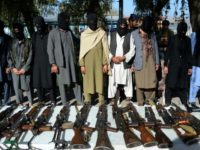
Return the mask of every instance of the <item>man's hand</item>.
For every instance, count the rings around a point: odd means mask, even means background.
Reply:
[[[58,73],[59,70],[57,65],[56,64],[52,64],[51,67],[51,73]]]
[[[85,74],[86,72],[86,68],[83,66],[82,65],[80,69],[82,74]]]
[[[130,72],[135,72],[135,67],[132,65],[130,69],[132,71]]]
[[[108,65],[106,64],[104,65],[103,66],[103,73],[107,73],[108,71]]]
[[[165,66],[163,70],[164,74],[168,74],[168,67]]]
[[[125,61],[126,57],[124,56],[119,56],[119,61],[121,62]]]
[[[192,75],[192,69],[188,69],[188,75]]]
[[[21,75],[25,74],[26,71],[24,69],[20,69],[19,72],[20,76]]]
[[[14,74],[19,75],[19,72],[17,68],[13,68],[12,71]]]
[[[116,56],[113,56],[112,58],[112,62],[116,64],[119,64],[120,62],[120,57]]]
[[[10,74],[12,69],[10,68],[6,68],[5,70],[6,74]]]
[[[159,65],[157,63],[155,66],[156,72],[159,68]]]

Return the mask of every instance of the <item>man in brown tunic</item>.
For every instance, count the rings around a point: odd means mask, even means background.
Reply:
[[[99,101],[99,105],[104,104],[104,98],[103,91],[104,83],[103,79],[104,77],[103,73],[106,73],[108,70],[108,56],[109,52],[108,48],[107,37],[106,33],[103,29],[99,28],[97,28],[97,18],[96,14],[92,13],[89,13],[87,17],[88,17],[88,27],[81,35],[81,39],[80,52],[79,61],[81,68],[81,72],[83,75],[83,87],[84,95],[85,99],[84,102],[91,102],[91,94],[92,94],[98,93]]]

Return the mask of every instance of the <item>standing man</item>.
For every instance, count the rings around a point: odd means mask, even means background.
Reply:
[[[8,51],[10,47],[11,41],[11,37],[4,33],[4,25],[3,21],[0,20],[0,101],[1,105],[4,105],[9,103],[10,102],[11,86],[11,82],[10,69],[5,69],[8,67],[7,59]],[[7,72],[5,71],[7,70]]]
[[[83,75],[83,88],[85,100],[83,101],[86,103],[91,102],[91,94],[93,94],[98,93],[99,101],[99,105],[105,104],[104,103],[104,89],[103,91],[104,83],[104,73],[107,73],[108,69],[108,62],[109,64],[108,57],[109,53],[107,37],[106,33],[102,28],[98,28],[97,25],[97,15],[93,13],[88,13],[87,18],[88,27],[81,35],[81,44],[80,49],[79,62],[81,67],[81,71]]]
[[[135,53],[135,48],[133,44],[133,38],[131,37],[131,33],[128,33],[128,27],[126,19],[121,19],[123,20],[118,20],[117,31],[111,33],[110,40],[110,55],[109,55],[111,62],[112,75],[109,76],[108,96],[108,98],[111,98],[111,102],[116,104],[116,100],[114,97],[116,96],[117,90],[120,86],[124,89],[124,93],[126,97],[126,101],[128,105],[133,95],[132,75],[131,69],[131,63],[130,63]]]
[[[57,78],[61,99],[64,106],[68,100],[69,102],[69,97],[67,97],[67,88],[73,88],[74,94],[77,100],[81,101],[81,93],[80,86],[77,85],[77,82],[75,70],[75,54],[73,41],[70,29],[69,28],[69,23],[70,19],[69,15],[63,12],[58,15],[58,28],[54,29],[49,33],[47,50],[49,58],[49,61],[51,65],[51,72],[57,74]]]
[[[25,91],[29,101],[29,106],[33,105],[32,104],[32,99],[30,87],[30,66],[32,59],[32,45],[30,40],[29,39],[25,39],[24,32],[23,34],[24,29],[23,25],[19,23],[15,23],[13,26],[14,35],[15,37],[12,42],[11,49],[8,59],[9,66],[13,69],[11,69],[12,72],[13,84],[16,97],[16,100],[17,104],[22,104],[23,100],[23,91]]]
[[[48,33],[43,17],[39,16],[35,18],[34,22],[37,29],[37,32],[34,33],[32,37],[33,58],[33,62],[32,63],[33,67],[32,74],[32,83],[33,87],[37,89],[37,93],[38,95],[39,101],[44,101],[45,99],[45,91],[48,90],[50,94],[50,99],[53,104],[56,104],[55,91],[56,82],[55,81],[55,74],[51,74],[51,66],[49,62],[49,58],[47,53],[47,49]]]
[[[137,29],[138,29],[138,21],[139,17],[137,15],[133,14],[131,14],[128,20],[129,22],[129,32],[131,32]]]
[[[192,75],[192,59],[191,42],[190,38],[186,36],[187,28],[187,24],[184,22],[180,22],[177,27],[177,34],[173,36],[169,42],[169,43],[166,56],[164,65],[165,65],[164,69],[164,73],[167,74],[166,79],[166,83],[165,100],[166,106],[170,105],[172,98],[175,93],[180,97],[182,103],[186,105],[187,105],[188,81],[188,75]]]
[[[132,32],[132,36],[134,40],[134,44],[136,48],[136,52],[135,57],[133,61],[133,64],[132,69],[135,73],[136,90],[136,94],[138,105],[143,105],[144,102],[149,103],[153,102],[155,98],[155,94],[157,85],[157,81],[156,72],[158,70],[159,66],[159,62],[158,47],[156,38],[155,34],[152,29],[153,25],[153,21],[152,17],[148,16],[146,16],[143,20],[143,22],[140,28]]]

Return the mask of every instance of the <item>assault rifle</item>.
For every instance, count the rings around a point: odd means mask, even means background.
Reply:
[[[190,126],[188,126],[188,121],[185,117],[181,116],[178,115],[176,110],[171,107],[169,110],[170,114],[168,112],[162,105],[158,104],[157,105],[156,107],[158,111],[158,114],[162,117],[165,124],[171,125],[172,127],[176,133],[184,143],[189,145],[190,144],[195,143],[199,141],[199,139],[195,130]]]
[[[24,125],[22,128],[25,130],[31,130],[33,134],[33,135],[29,142],[28,141],[28,146],[30,150],[32,146],[31,147],[31,143],[35,137],[41,133],[41,132],[46,131],[50,131],[52,128],[52,126],[45,126],[47,125],[49,120],[52,115],[54,107],[53,106],[49,106],[45,108],[45,109],[39,117],[38,117],[36,122],[33,123],[35,124],[29,125]]]
[[[87,103],[81,108],[80,112],[79,110],[76,116],[76,120],[73,127],[74,133],[74,135],[71,142],[70,147],[70,148],[75,149],[81,149],[90,148],[90,146],[88,142],[88,138],[87,140],[86,136],[84,132],[86,131],[82,128],[84,127],[87,120],[88,115],[91,107],[91,104],[90,103]]]
[[[151,107],[145,107],[145,117],[147,118],[148,122],[152,122],[154,124],[153,128],[155,132],[155,138],[158,143],[158,147],[161,148],[166,148],[173,147],[173,143],[171,141],[164,133],[161,129],[160,125],[163,123],[161,121],[156,119],[155,115]]]
[[[117,131],[113,129],[114,128],[108,127],[107,116],[107,109],[106,105],[101,105],[99,108],[98,115],[97,113],[97,118],[96,127],[95,127],[98,132],[98,135],[95,148],[93,149],[96,150],[100,150],[104,149],[109,150],[114,150],[113,146],[112,146],[109,138],[107,133],[108,129],[110,131],[114,131],[112,130]]]
[[[140,133],[141,141],[144,147],[148,147],[157,145],[158,143],[154,137],[150,132],[147,127],[147,126],[152,125],[154,124],[149,124],[145,122],[145,119],[141,118],[139,114],[134,106],[135,105],[129,104],[130,109],[129,111],[129,115],[131,119],[132,123],[132,124],[136,124],[134,122],[136,121],[138,123],[138,127],[137,128],[139,129]]]
[[[5,146],[9,149],[13,149],[13,147],[19,148],[18,147],[18,143],[16,142],[19,140],[15,138],[16,133],[18,136],[19,132],[18,129],[20,128],[23,122],[24,119],[25,121],[25,119],[24,115],[28,108],[25,109],[21,110],[14,114],[9,118],[8,117],[8,121],[10,125],[7,129],[3,134],[6,138],[4,142]],[[10,146],[8,147],[8,143]]]
[[[118,109],[117,105],[115,105],[112,107],[113,111],[113,117],[115,118],[116,126],[117,124],[117,129],[121,130],[123,133],[124,140],[127,148],[131,148],[133,147],[140,146],[141,144],[141,142],[139,138],[134,134],[132,130],[130,130],[129,125],[123,116],[123,112],[119,107]]]
[[[55,124],[54,124],[53,128],[55,129],[54,134],[52,141],[53,142],[55,142],[55,148],[58,149],[64,149],[68,147],[69,144],[70,143],[64,140],[61,140],[61,134],[65,128],[63,126],[64,123],[68,122],[69,115],[70,109],[70,105],[68,104],[64,106],[63,107],[58,115],[57,115]]]

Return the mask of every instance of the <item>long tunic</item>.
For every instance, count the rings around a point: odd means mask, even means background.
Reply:
[[[87,53],[83,59],[81,59],[80,64],[81,66],[85,66],[86,68],[86,72],[83,76],[83,81],[84,93],[91,93],[89,94],[99,93],[103,94],[103,75],[102,66],[105,64],[107,64],[107,60],[104,53],[101,41]]]
[[[32,81],[33,87],[38,88],[40,87],[45,88],[51,88],[53,87],[52,83],[51,68],[49,61],[48,55],[47,52],[47,42],[48,34],[45,35],[41,37],[41,35],[37,33],[34,33],[32,38],[33,48],[33,64],[32,77],[33,83]]]
[[[56,64],[59,68],[59,73],[57,73],[57,79],[62,82],[58,82],[61,83],[69,85],[78,81],[76,80],[75,67],[75,58],[74,47],[72,38],[71,33],[70,31],[64,32],[66,31],[61,31],[58,29],[54,29],[49,33],[48,42],[48,49],[47,51],[49,56],[49,60],[50,64]]]
[[[9,66],[15,68],[19,69],[23,69],[27,72],[23,75],[17,75],[13,73],[12,74],[14,84],[16,83],[20,83],[17,85],[19,89],[26,90],[31,90],[29,89],[30,87],[30,66],[32,59],[32,47],[31,40],[30,42],[27,38],[24,42],[23,40],[20,44],[19,41],[16,39],[14,39],[12,43],[12,48],[9,56],[8,59]]]
[[[117,89],[117,85],[120,84],[125,85],[124,89],[125,91],[125,95],[128,97],[132,97],[133,95],[132,77],[132,73],[130,69],[124,69],[124,65],[122,61],[120,64],[114,64],[112,70],[112,75],[109,76],[108,96],[109,98],[113,98],[115,96]],[[117,37],[117,47],[116,51],[115,56],[124,56],[123,51],[124,36],[122,37],[120,37],[117,33],[116,39]],[[130,48],[129,52],[125,54],[126,59],[125,62],[127,63],[131,60],[135,53],[135,48],[133,44],[133,39],[134,38],[130,37]],[[110,59],[112,58],[112,54],[110,52]]]
[[[166,57],[165,58],[165,66],[168,66],[168,73],[166,79],[166,83],[167,87],[172,88],[187,88],[188,82],[187,83],[188,78],[188,74],[187,73],[189,68],[192,68],[192,59],[191,42],[189,37],[187,37],[181,38],[176,35],[175,36],[174,35],[169,43]]]

